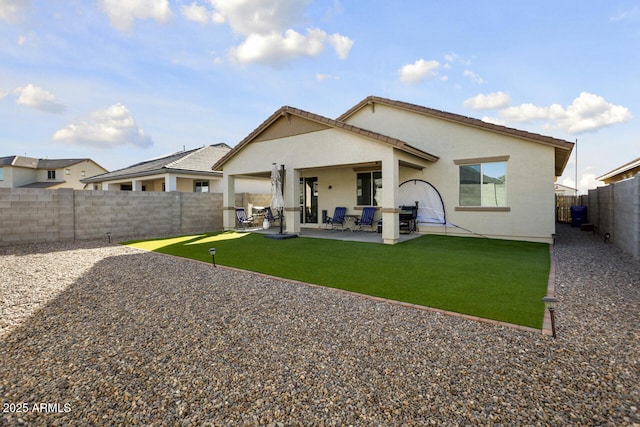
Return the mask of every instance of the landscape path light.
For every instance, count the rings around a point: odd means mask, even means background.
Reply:
[[[212,261],[215,268],[216,267],[215,258],[216,249],[214,248],[210,248],[209,251],[212,257]]]
[[[549,311],[552,329],[552,334],[553,338],[556,338],[555,317],[555,310],[557,305],[559,301],[556,297],[546,296],[541,300],[545,304],[545,308]]]

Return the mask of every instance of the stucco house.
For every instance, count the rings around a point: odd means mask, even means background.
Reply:
[[[213,192],[221,192],[221,185],[222,173],[211,169],[211,165],[228,153],[231,149],[226,143],[213,144],[189,150],[185,150],[157,158],[148,160],[114,171],[85,178],[82,182],[90,185],[92,189],[131,191],[150,191]],[[269,187],[262,182],[256,179],[242,182],[237,192],[256,192],[269,193]]]
[[[575,188],[560,184],[555,183],[555,194],[559,196],[577,196],[578,190]]]
[[[597,180],[602,181],[606,184],[610,184],[632,178],[639,174],[640,174],[640,158],[631,161],[597,178]]]
[[[371,96],[364,99],[335,120],[288,106],[279,109],[214,165],[212,169],[223,171],[223,221],[225,229],[235,228],[234,199],[237,179],[248,177],[268,178],[273,164],[285,165],[285,220],[287,233],[297,233],[304,227],[322,228],[324,210],[331,216],[336,206],[347,206],[347,214],[359,215],[366,206],[376,206],[376,219],[382,219],[382,240],[390,245],[399,241],[399,206],[418,204],[417,232],[497,238],[551,243],[555,227],[555,179],[562,174],[574,145],[567,141],[498,125],[409,103]]]
[[[69,159],[41,159],[23,156],[0,157],[0,188],[36,188],[57,189],[61,188],[82,189],[86,186],[82,181],[85,177],[107,172],[107,170],[89,158]]]

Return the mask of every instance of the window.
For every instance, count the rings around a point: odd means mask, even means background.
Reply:
[[[209,192],[209,181],[194,181],[194,191],[197,192]]]
[[[56,171],[54,170],[48,170],[47,173],[47,178],[50,180],[55,180],[56,178]]]
[[[380,171],[376,172],[357,173],[357,205],[362,206],[377,206],[383,201],[381,200],[382,194],[382,173]]]
[[[479,207],[506,207],[506,162],[487,162],[483,163],[460,164],[459,168],[460,180],[460,206]]]

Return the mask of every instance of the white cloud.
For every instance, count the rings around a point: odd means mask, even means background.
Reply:
[[[342,15],[344,12],[344,8],[340,1],[341,0],[333,0],[333,5],[328,7],[326,16],[329,17],[337,15]]]
[[[621,21],[626,20],[632,19],[636,17],[640,14],[640,8],[636,7],[633,8],[628,10],[626,10],[621,12],[616,15],[609,18],[609,22],[614,23]]]
[[[29,0],[0,0],[0,20],[3,20],[7,22],[14,23],[19,22],[22,14],[29,9],[31,1]]]
[[[297,57],[305,56],[312,57],[319,55],[324,51],[324,46],[327,36],[324,31],[317,29],[308,30],[307,35],[303,35],[295,31],[290,29],[282,35],[278,33],[272,33],[264,35],[255,33],[248,36],[244,42],[230,50],[230,55],[233,60],[241,64],[252,63],[262,63],[272,65],[278,65],[289,61]]]
[[[128,109],[123,105],[119,103],[102,110],[95,111],[89,115],[89,119],[71,124],[55,132],[51,139],[57,141],[72,144],[86,144],[103,148],[110,148],[129,144],[134,146],[145,147],[151,146],[153,143],[150,137],[146,135],[143,129],[139,127]]]
[[[468,99],[463,102],[464,106],[471,109],[478,110],[493,109],[497,109],[502,108],[506,106],[510,103],[510,97],[503,92],[499,91],[494,93],[484,94],[479,94],[474,97]]]
[[[201,23],[206,23],[213,20],[213,14],[205,7],[194,2],[189,5],[181,5],[181,11],[182,15],[188,20]]]
[[[585,92],[582,92],[565,111],[556,111],[558,127],[570,133],[578,133],[596,130],[605,127],[630,120],[632,116],[627,108],[619,105],[614,105],[605,101],[602,97]]]
[[[244,37],[243,41],[229,50],[229,55],[233,61],[240,64],[255,63],[262,63],[270,65],[279,65],[299,57],[313,57],[321,54],[324,50],[325,44],[330,44],[340,59],[346,59],[354,43],[349,37],[338,34],[327,35],[322,29],[310,28],[303,34],[293,29],[295,26],[306,22],[304,14],[310,1],[290,0],[209,0],[214,9],[211,11],[213,23],[227,23],[236,34]]]
[[[632,115],[626,107],[609,103],[599,96],[585,92],[582,92],[566,109],[557,103],[547,107],[536,106],[532,104],[523,104],[519,106],[511,107],[500,111],[500,116],[507,121],[516,122],[528,122],[542,120],[547,120],[546,127],[550,129],[559,129],[568,133],[575,134],[592,131],[615,124],[623,123],[631,119]]]
[[[400,81],[404,83],[415,83],[425,79],[434,79],[437,75],[437,71],[440,66],[439,62],[435,60],[425,61],[424,59],[420,59],[415,62],[416,63],[404,65],[400,70]]]
[[[333,80],[337,80],[341,79],[337,76],[331,75],[330,74],[316,73],[316,80],[319,81]]]
[[[598,181],[597,178],[598,175],[595,172],[595,168],[591,166],[587,166],[579,176],[579,182],[577,188],[579,194],[587,194],[589,189],[594,189],[604,185],[603,181]],[[575,179],[570,177],[566,177],[559,183],[571,188],[576,188]]]
[[[8,92],[4,91],[5,90],[0,89],[0,99],[2,99],[8,95]]]
[[[482,77],[475,73],[469,70],[465,70],[463,74],[466,78],[467,77],[477,84],[483,84],[487,82],[482,78]]]
[[[65,111],[66,107],[62,104],[58,103],[55,95],[50,92],[32,84],[28,84],[27,86],[17,88],[14,92],[19,95],[16,101],[17,104],[43,111],[54,113],[61,113]]]
[[[481,120],[484,122],[496,125],[505,126],[507,126],[507,122],[499,118],[495,117],[484,116]]]
[[[143,20],[152,19],[160,23],[165,22],[169,19],[172,13],[169,4],[169,0],[129,0],[125,1],[119,0],[100,0],[100,4],[102,9],[109,17],[112,26],[120,30],[127,30],[131,28],[134,18]]]
[[[228,22],[234,32],[243,35],[259,34],[266,35],[276,32],[281,32],[305,21],[304,13],[311,0],[209,0],[218,15],[224,18],[224,22]]]
[[[454,52],[451,52],[451,53],[444,55],[444,58],[447,63],[457,63],[461,64],[465,66],[470,66],[471,64],[471,60],[460,55]]]
[[[340,59],[346,59],[354,43],[354,41],[345,36],[341,35],[337,33],[328,37],[328,41],[334,48],[337,54]]]
[[[536,106],[530,103],[526,104],[522,104],[518,106],[509,107],[500,111],[500,116],[504,119],[508,121],[517,123],[548,119],[552,117],[550,111],[551,107],[542,107]]]
[[[580,178],[579,182],[578,189],[580,193],[587,194],[589,189],[595,189],[596,187],[603,186],[603,182],[597,180],[597,175],[590,170],[592,168],[588,168],[585,172],[583,172]]]

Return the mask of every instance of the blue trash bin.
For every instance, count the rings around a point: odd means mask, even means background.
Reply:
[[[571,219],[571,223],[572,227],[581,227],[583,223],[586,223],[587,219],[587,206],[570,206]]]

